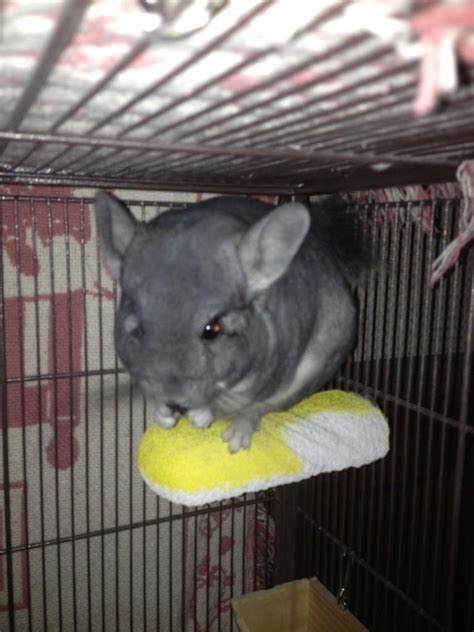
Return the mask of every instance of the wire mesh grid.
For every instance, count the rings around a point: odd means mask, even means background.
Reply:
[[[2,628],[18,629],[226,629],[232,625],[229,600],[235,593],[314,573],[336,593],[343,587],[351,608],[372,630],[471,630],[473,626],[474,560],[471,543],[474,439],[469,383],[472,342],[472,258],[461,262],[433,291],[428,289],[429,264],[454,234],[457,210],[455,201],[432,201],[429,227],[411,219],[419,204],[361,206],[373,238],[382,244],[383,271],[361,295],[360,346],[333,385],[366,393],[381,404],[392,422],[392,455],[382,463],[357,471],[325,475],[296,487],[189,512],[149,498],[133,467],[134,447],[146,424],[146,405],[135,396],[117,364],[109,334],[117,295],[99,261],[87,197],[74,197],[69,189],[41,193],[28,189],[1,197],[0,334],[4,528],[0,538]],[[0,89],[0,183],[13,183],[126,187],[144,190],[286,193],[360,189],[373,186],[452,180],[459,161],[473,156],[473,71],[463,67],[461,86],[430,115],[417,119],[411,110],[418,86],[418,62],[400,55],[399,47],[341,19],[350,2],[301,3],[301,16],[293,3],[282,34],[274,13],[283,4],[258,0],[229,4],[206,29],[176,44],[137,27],[138,1],[28,3],[0,1],[2,81]],[[139,200],[134,207],[139,216],[156,212],[157,204]],[[437,3],[412,2],[411,12]]]
[[[163,501],[145,489],[135,465],[135,449],[147,422],[146,403],[134,393],[128,377],[118,365],[112,342],[113,318],[117,297],[116,289],[101,264],[91,219],[89,199],[57,195],[4,195],[0,201],[1,226],[0,263],[2,390],[2,524],[0,546],[1,591],[0,622],[1,630],[232,630],[230,600],[233,595],[270,585],[272,579],[273,521],[268,510],[274,493],[252,495],[191,510]],[[137,216],[150,218],[164,206],[183,206],[175,201],[170,204],[132,201]]]
[[[360,295],[361,316],[358,349],[330,386],[364,393],[381,404],[391,423],[391,456],[372,466],[319,477],[296,486],[191,510],[160,501],[146,492],[134,466],[134,448],[146,424],[146,403],[134,395],[127,377],[118,366],[110,337],[117,292],[101,265],[91,223],[89,199],[55,191],[56,195],[4,195],[1,202],[2,427],[4,536],[0,547],[4,593],[0,616],[6,629],[114,629],[207,630],[231,628],[230,597],[299,576],[316,575],[373,630],[468,630],[473,616],[472,512],[474,435],[470,367],[472,344],[472,252],[433,290],[428,289],[431,259],[452,239],[459,213],[458,200],[360,205],[368,231],[381,253],[380,268]],[[135,200],[131,202],[138,217],[150,217],[165,204]]]
[[[471,361],[473,338],[473,262],[472,251],[434,290],[429,287],[432,259],[452,238],[457,225],[459,206],[457,200],[435,200],[422,202],[363,205],[358,208],[367,220],[366,226],[381,253],[380,267],[360,294],[361,317],[358,349],[330,386],[357,391],[376,400],[387,415],[391,430],[391,451],[388,457],[368,467],[319,476],[302,484],[293,493],[297,518],[290,539],[296,559],[290,573],[297,576],[318,576],[372,630],[471,630],[474,623],[473,524],[472,500],[474,496],[474,439]],[[426,222],[419,222],[424,208]]]
[[[4,37],[0,45],[5,75],[0,122],[0,177],[5,181],[72,183],[108,186],[123,185],[180,190],[275,192],[354,190],[382,184],[452,181],[458,163],[472,155],[474,144],[472,119],[473,79],[468,63],[463,65],[459,90],[443,99],[440,107],[421,119],[413,114],[413,102],[419,90],[420,57],[406,54],[406,36],[391,41],[349,16],[351,1],[329,0],[323,3],[298,3],[251,0],[245,3],[230,2],[204,30],[178,42],[164,39],[159,31],[143,32],[143,4],[135,0],[122,0],[117,4],[70,0],[59,7],[57,3],[25,4],[14,0],[4,7]],[[399,3],[409,21],[416,11],[438,4],[424,1]]]

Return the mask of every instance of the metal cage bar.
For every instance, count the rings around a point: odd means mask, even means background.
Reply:
[[[467,420],[472,413],[471,371],[473,322],[473,261],[471,251],[433,291],[429,286],[431,261],[454,236],[460,211],[458,202],[449,200],[414,201],[358,207],[367,219],[373,242],[380,246],[381,264],[360,295],[361,319],[358,349],[333,383],[374,397],[388,417],[391,427],[391,454],[379,463],[357,470],[320,476],[309,483],[302,483],[295,495],[299,519],[296,530],[296,541],[305,543],[305,552],[314,548],[311,566],[301,554],[294,577],[317,575],[336,595],[341,587],[335,574],[339,560],[352,560],[344,593],[352,609],[370,629],[397,630],[459,630],[472,628],[472,563],[473,547],[468,525],[472,526],[467,503],[474,490],[474,471],[468,466],[474,446],[473,427]],[[414,219],[424,205],[431,216],[429,230]]]
[[[273,584],[273,571],[268,559],[274,549],[269,544],[272,519],[267,509],[277,501],[273,490],[191,510],[152,499],[137,475],[132,437],[145,429],[146,404],[132,397],[131,386],[110,349],[110,314],[117,303],[116,288],[104,291],[105,274],[100,263],[100,245],[92,237],[90,199],[71,197],[66,190],[64,195],[11,193],[0,198],[1,229],[0,306],[3,467],[2,505],[5,537],[0,545],[0,557],[6,576],[9,629],[108,629],[180,629],[196,627],[198,619],[226,630],[232,627],[231,612],[215,608],[236,594]],[[130,201],[138,216],[148,218],[168,207],[183,208],[183,202]],[[79,433],[82,456],[77,462],[77,443],[63,439],[70,431]],[[25,495],[19,512],[17,478],[21,478]],[[155,577],[155,593],[146,589],[151,577]],[[82,356],[80,371],[77,360],[79,339]],[[219,524],[213,540],[210,535],[215,524]],[[232,556],[224,562],[219,552]],[[27,600],[18,607],[22,592]],[[26,231],[31,231],[31,241],[25,240]],[[209,582],[202,591],[202,580]]]
[[[258,3],[206,37],[201,37],[182,60],[144,88],[135,87],[123,102],[104,115],[96,108],[99,101],[111,95],[133,65],[160,45],[169,46],[158,30],[132,39],[129,49],[116,58],[99,79],[91,83],[72,102],[47,115],[54,123],[33,128],[24,119],[32,113],[38,118],[44,105],[37,98],[44,88],[50,88],[50,75],[61,66],[62,52],[73,52],[88,2],[66,3],[51,35],[28,80],[7,114],[0,141],[3,154],[0,169],[0,182],[57,184],[63,180],[80,184],[99,180],[110,187],[120,182],[133,187],[138,176],[145,187],[168,187],[257,193],[271,188],[286,192],[320,192],[380,185],[453,180],[455,165],[472,154],[472,76],[464,72],[462,86],[428,117],[417,118],[412,115],[412,102],[418,80],[417,61],[402,59],[390,46],[357,28],[313,52],[303,41],[319,33],[325,38],[327,26],[340,19],[350,2],[334,2],[309,14],[281,46],[280,42],[265,42],[241,51],[240,41],[259,19],[274,9],[275,2]],[[185,87],[186,73],[195,69],[199,74],[200,64],[215,53],[239,50],[239,57],[225,69],[211,72],[190,88]],[[225,82],[248,72],[250,77],[262,61],[270,61],[278,54],[282,61],[269,72],[229,93]],[[78,139],[71,134],[57,134],[61,126],[80,124],[91,107],[95,114]],[[222,169],[211,169],[209,155],[217,157]],[[241,171],[243,159],[250,160],[250,169]],[[161,98],[155,107],[149,107],[148,100]],[[279,161],[285,155],[292,168]],[[371,166],[385,163],[386,171]],[[177,90],[176,83],[182,78],[183,89]],[[108,139],[101,132],[109,127]]]

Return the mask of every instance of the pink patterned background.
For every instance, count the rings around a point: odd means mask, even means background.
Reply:
[[[33,630],[59,630],[60,620],[66,630],[76,620],[78,629],[88,629],[90,608],[93,629],[116,629],[117,613],[125,629],[135,628],[168,629],[202,630],[227,629],[230,624],[230,597],[264,585],[265,567],[273,547],[272,524],[261,503],[171,521],[171,517],[183,511],[145,489],[135,465],[136,447],[147,422],[141,397],[131,399],[128,377],[114,374],[116,363],[112,338],[115,289],[104,268],[99,266],[89,192],[66,189],[41,189],[34,192],[28,187],[5,187],[1,201],[5,336],[6,350],[9,493],[12,516],[12,546],[21,548],[13,557],[14,604],[18,629],[27,628],[30,615]],[[159,201],[193,201],[203,196],[152,194],[152,205],[133,205],[139,217],[155,215]],[[7,601],[6,556],[0,557],[0,629],[7,629]],[[5,547],[4,485],[0,508],[0,547]],[[31,548],[28,553],[20,547],[63,538],[65,544]],[[72,541],[70,537],[106,529],[110,534]],[[165,521],[127,531],[127,525],[159,519]],[[112,370],[100,377],[100,370]]]

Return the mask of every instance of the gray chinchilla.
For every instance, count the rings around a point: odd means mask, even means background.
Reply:
[[[336,200],[309,209],[297,201],[274,207],[252,199],[225,197],[215,198],[178,210],[169,210],[148,223],[138,222],[118,199],[104,192],[97,192],[95,209],[102,250],[108,268],[121,285],[121,299],[116,319],[115,334],[117,353],[153,409],[151,419],[168,428],[184,413],[195,426],[205,428],[217,417],[232,420],[223,437],[232,453],[248,447],[262,415],[271,410],[284,409],[319,389],[332,377],[354,347],[357,325],[357,306],[350,286],[364,269],[366,262],[357,223]]]

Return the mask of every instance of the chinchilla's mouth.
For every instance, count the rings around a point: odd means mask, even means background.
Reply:
[[[166,381],[162,377],[140,373],[136,374],[130,373],[133,384],[148,400],[158,401],[173,404],[172,409],[184,415],[187,410],[199,408],[206,408],[212,405],[215,396],[214,391],[210,392],[207,384],[204,384],[202,378],[182,378],[183,385],[183,389],[173,388],[166,389]]]

